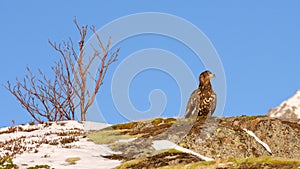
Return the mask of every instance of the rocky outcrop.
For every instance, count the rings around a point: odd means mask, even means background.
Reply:
[[[84,126],[91,125],[89,129],[96,129],[95,124],[89,123],[82,124],[75,121],[55,122],[36,125],[22,125],[13,127],[9,127],[0,129],[0,168],[9,168],[26,165],[36,167],[41,166],[55,168],[63,168],[72,165],[71,168],[83,168],[106,165],[111,167],[119,165],[121,159],[122,163],[119,168],[157,168],[161,167],[172,168],[249,168],[298,168],[300,164],[300,119],[285,119],[271,118],[267,116],[242,116],[238,117],[216,118],[218,117],[190,119],[160,118],[133,122],[111,126],[99,130],[83,131]],[[65,157],[64,154],[73,154],[69,157]],[[118,161],[107,160],[106,158],[113,159]],[[102,128],[103,125],[96,126]]]
[[[122,153],[117,155],[118,159],[122,159],[127,162],[132,160],[136,163],[124,168],[133,168],[142,164],[146,167],[147,163],[154,167],[159,167],[171,165],[187,165],[192,162],[199,162],[203,161],[196,156],[189,153],[178,152],[168,153],[171,150],[161,151],[157,151],[152,147],[152,143],[157,140],[168,140],[182,147],[207,157],[213,158],[215,162],[219,160],[223,165],[226,161],[226,166],[233,165],[231,161],[228,164],[228,159],[246,158],[260,158],[265,157],[285,159],[300,159],[300,120],[295,120],[291,121],[263,116],[256,116],[254,117],[244,116],[238,117],[218,118],[214,117],[209,119],[201,118],[196,120],[190,119],[157,119],[145,121],[135,122],[113,126],[95,134],[101,135],[101,132],[105,132],[116,133],[112,137],[124,135],[134,139],[127,142],[113,142],[109,144],[113,151]],[[195,160],[193,161],[188,161],[182,156],[186,156]],[[288,165],[300,165],[300,160]],[[238,164],[245,167],[250,165],[249,163]],[[263,163],[256,165],[265,165]]]
[[[300,125],[299,121],[288,121],[266,117],[253,117],[243,116],[241,117],[234,117],[219,119],[218,126],[214,132],[212,132],[203,128],[203,122],[200,121],[195,123],[195,124],[187,136],[182,140],[181,144],[187,148],[192,149],[201,154],[217,159],[217,158],[240,157],[253,157],[268,156],[288,158],[300,158]],[[265,146],[257,141],[254,137],[248,134],[244,129],[251,131],[263,142],[270,148],[271,152],[269,152]],[[200,133],[208,137],[199,137]],[[205,126],[209,127],[209,124]]]

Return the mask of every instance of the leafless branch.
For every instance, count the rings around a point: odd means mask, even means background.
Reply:
[[[50,78],[45,75],[42,70],[38,69],[38,76],[35,76],[29,67],[26,68],[27,74],[21,82],[16,78],[16,83],[13,87],[10,82],[7,82],[6,89],[21,103],[22,107],[26,109],[35,121],[41,123],[45,120],[51,121],[66,120],[75,120],[75,112],[79,107],[81,115],[81,120],[85,122],[87,110],[93,103],[101,85],[102,85],[108,69],[111,64],[117,60],[119,49],[109,54],[111,43],[111,38],[105,45],[101,40],[100,36],[96,31],[94,26],[91,26],[90,29],[97,39],[97,46],[92,48],[95,50],[92,56],[84,56],[84,46],[88,28],[87,24],[80,27],[75,17],[73,21],[80,36],[79,44],[79,51],[76,51],[75,47],[71,38],[58,44],[52,42],[48,40],[49,44],[58,52],[61,59],[51,67],[54,77]],[[100,59],[100,63],[96,77],[91,77],[90,70],[91,66],[96,59]],[[87,88],[87,83],[88,79],[93,79],[95,83],[94,87],[91,92]],[[82,57],[90,57],[86,64],[86,60]],[[79,103],[75,102],[78,98]]]

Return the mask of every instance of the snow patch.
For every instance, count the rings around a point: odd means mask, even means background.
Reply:
[[[263,146],[268,152],[272,154],[270,147],[264,142],[259,139],[253,132],[244,128],[243,129],[244,131],[251,136],[255,138],[255,140]]]
[[[120,139],[115,142],[119,143],[128,143],[133,141],[137,139],[138,138],[131,138],[127,139]]]
[[[4,145],[0,147],[0,159],[8,155],[13,157],[13,161],[20,169],[25,168],[32,167],[36,165],[48,165],[52,168],[58,168],[69,169],[78,168],[95,169],[102,168],[104,169],[117,167],[121,162],[117,160],[112,160],[101,157],[104,155],[108,155],[117,153],[110,150],[107,145],[99,145],[92,142],[85,138],[85,127],[83,123],[76,121],[62,121],[60,122],[51,122],[42,124],[30,125],[22,125],[11,127],[7,127],[0,129],[0,145]],[[90,129],[105,127],[107,125],[92,123],[88,123]],[[76,164],[70,164],[65,160],[69,158],[77,158],[80,159],[74,163]]]
[[[84,129],[85,131],[98,130],[111,126],[111,125],[105,123],[101,123],[95,122],[94,122],[87,121],[83,122]]]
[[[156,150],[173,149],[175,149],[182,152],[192,154],[196,156],[205,161],[213,161],[215,160],[209,157],[204,156],[191,150],[184,148],[170,141],[166,140],[156,140],[154,141],[153,142],[152,147]]]
[[[18,165],[21,169],[24,164],[29,165],[23,168],[28,168],[28,166],[32,166],[46,164],[54,168],[61,168],[68,169],[79,168],[94,169],[98,168],[102,169],[113,168],[120,165],[120,161],[114,160],[109,160],[100,156],[114,153],[105,145],[98,145],[88,141],[86,139],[82,139],[77,142],[77,147],[73,148],[57,148],[56,146],[46,145],[44,144],[40,146],[37,153],[26,152],[20,155],[18,155],[13,159],[14,163]],[[66,162],[66,159],[75,157],[81,158],[73,165]]]

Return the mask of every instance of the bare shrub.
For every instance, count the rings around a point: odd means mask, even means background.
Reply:
[[[6,89],[14,96],[33,118],[36,122],[41,123],[46,120],[48,121],[75,120],[75,112],[78,108],[81,114],[81,120],[85,122],[87,110],[93,103],[98,92],[103,83],[105,76],[110,65],[118,59],[119,48],[112,52],[110,50],[111,41],[110,40],[104,45],[99,35],[93,26],[89,27],[86,25],[80,27],[75,17],[74,19],[74,23],[80,35],[79,48],[77,52],[71,38],[67,41],[58,44],[54,43],[49,40],[49,44],[59,53],[60,60],[51,68],[55,78],[50,78],[40,70],[38,70],[38,76],[34,75],[29,67],[27,67],[27,75],[20,81],[17,77],[15,86],[8,81],[6,86]],[[97,37],[97,47],[93,47],[94,51],[92,56],[89,56],[89,61],[84,61],[84,46],[88,28]],[[89,71],[92,64],[96,59],[100,59],[100,63],[96,77],[91,77]],[[91,92],[87,88],[87,81],[90,79],[94,79],[95,84]],[[77,98],[79,101],[75,102]]]

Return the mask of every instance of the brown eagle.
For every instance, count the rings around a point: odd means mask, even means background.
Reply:
[[[192,93],[188,102],[185,114],[185,118],[187,118],[197,116],[210,116],[215,111],[217,98],[215,93],[212,88],[210,81],[210,79],[215,77],[216,76],[209,71],[207,70],[203,72],[202,72],[199,77],[199,87]]]

